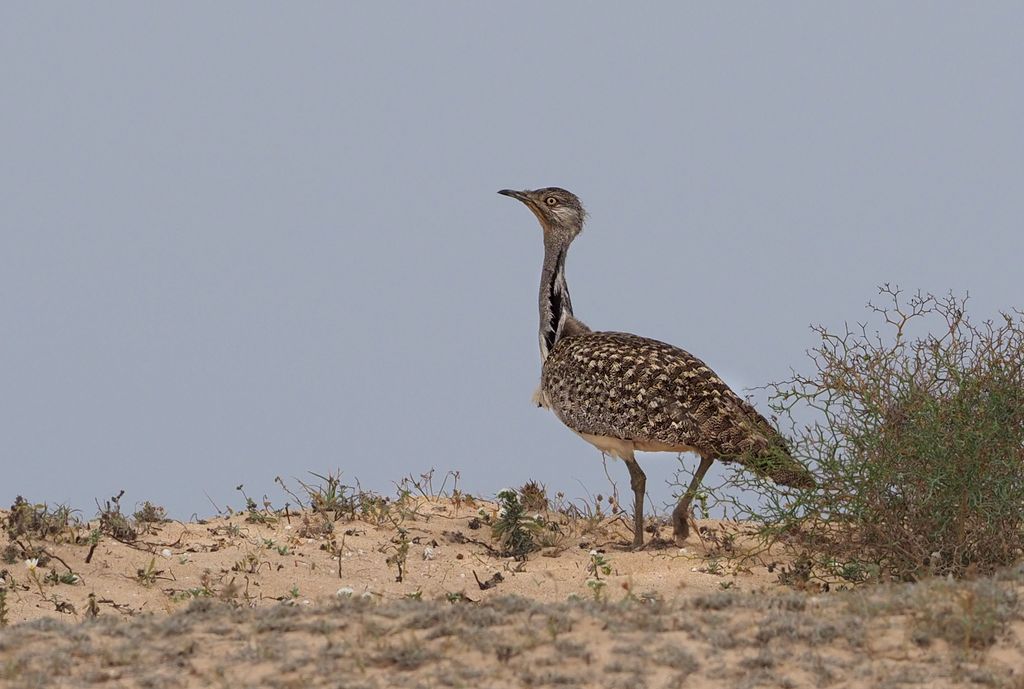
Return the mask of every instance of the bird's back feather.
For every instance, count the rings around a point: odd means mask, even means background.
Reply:
[[[734,392],[702,360],[677,347],[655,340],[625,333],[609,332],[589,332],[560,339],[544,362],[541,387],[553,411],[570,428],[580,433],[637,441],[694,448],[703,455],[729,461],[735,459],[785,485],[814,485],[807,471],[790,457],[784,440],[763,416]]]

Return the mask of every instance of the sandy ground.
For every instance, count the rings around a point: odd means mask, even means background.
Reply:
[[[779,582],[789,565],[769,552],[738,558],[752,547],[741,526],[705,520],[684,550],[661,541],[641,552],[626,551],[624,519],[599,520],[548,513],[544,548],[522,561],[497,556],[489,523],[497,516],[496,504],[422,497],[357,519],[328,520],[310,513],[243,512],[198,523],[163,522],[142,530],[128,543],[94,532],[99,522],[81,525],[71,532],[24,544],[43,548],[35,570],[20,559],[1,565],[7,627],[0,629],[0,687],[114,686],[435,687],[599,686],[604,687],[755,687],[1000,686],[1024,688],[1024,620],[1017,602],[1024,578],[1018,571],[975,582],[930,582],[846,592],[810,586],[798,591]]]
[[[777,585],[778,575],[769,571],[770,558],[737,569],[723,557],[730,554],[693,534],[685,550],[660,542],[641,552],[629,552],[625,519],[607,520],[588,526],[579,520],[550,546],[522,561],[494,556],[491,529],[478,515],[496,513],[497,505],[483,502],[456,507],[449,501],[420,498],[410,504],[409,516],[399,522],[409,543],[402,580],[397,582],[398,568],[387,562],[401,544],[398,528],[393,522],[377,525],[363,521],[333,521],[331,533],[321,533],[322,522],[294,512],[275,518],[274,523],[254,523],[246,512],[197,523],[170,522],[156,525],[131,545],[102,537],[88,564],[84,561],[89,549],[79,544],[45,545],[47,552],[66,561],[50,560],[47,567],[61,573],[71,570],[82,579],[78,584],[46,588],[47,595],[72,606],[80,616],[94,593],[101,608],[121,614],[174,611],[190,598],[237,588],[234,594],[248,605],[267,605],[299,597],[301,603],[332,596],[345,587],[379,601],[417,595],[430,600],[460,594],[478,602],[497,596],[518,595],[545,602],[563,602],[570,596],[593,597],[590,551],[599,550],[611,568],[604,587],[607,598],[618,599],[632,591],[635,595],[671,599],[684,594],[719,590],[724,586],[753,592]],[[58,604],[42,598],[34,586],[27,587],[27,574],[14,565],[7,565],[23,587],[14,587],[9,602],[11,623],[47,616],[75,618],[75,614],[57,610]],[[701,521],[702,532],[714,539],[723,523]],[[501,581],[483,590],[478,582],[491,581],[498,574]]]

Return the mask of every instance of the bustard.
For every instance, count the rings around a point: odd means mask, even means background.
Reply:
[[[785,442],[767,420],[726,385],[702,360],[679,348],[653,339],[617,332],[594,332],[574,316],[564,271],[568,247],[582,229],[586,214],[577,196],[559,187],[529,191],[504,190],[497,192],[523,202],[536,216],[543,230],[544,256],[539,297],[539,340],[542,359],[541,381],[534,402],[553,411],[564,424],[603,452],[622,459],[628,467],[634,498],[634,548],[643,547],[643,511],[646,477],[635,457],[635,451],[695,452],[701,459],[692,481],[672,513],[675,542],[681,546],[687,537],[690,503],[713,460],[737,461],[783,485],[808,488],[815,484],[809,472],[789,455]]]

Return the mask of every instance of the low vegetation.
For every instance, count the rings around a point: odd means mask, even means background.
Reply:
[[[1019,310],[976,325],[966,313],[966,298],[917,294],[908,297],[888,286],[880,289],[884,305],[870,305],[872,321],[837,333],[817,326],[821,343],[810,352],[811,370],[771,386],[773,409],[794,424],[796,456],[814,468],[820,486],[814,491],[786,491],[757,478],[737,472],[732,481],[746,490],[741,505],[735,496],[729,498],[737,515],[763,524],[766,539],[787,541],[806,562],[805,576],[856,583],[891,579],[914,580],[931,575],[960,576],[991,573],[1020,559],[1024,546],[1024,317]]]
[[[405,477],[388,496],[346,483],[339,472],[315,474],[308,481],[275,479],[288,501],[251,497],[240,484],[241,508],[225,508],[214,518],[183,525],[149,500],[122,509],[123,491],[102,502],[91,520],[69,507],[18,499],[0,515],[0,686],[336,686],[414,686],[795,687],[937,685],[1024,688],[1018,668],[1024,666],[1024,566],[1024,314],[1015,312],[976,326],[966,315],[966,299],[903,294],[885,287],[886,305],[870,307],[878,329],[866,324],[838,333],[817,327],[821,342],[811,353],[812,371],[769,386],[775,411],[793,425],[792,453],[816,472],[817,489],[788,491],[737,469],[724,492],[710,487],[696,497],[698,516],[723,503],[740,521],[701,521],[685,549],[660,538],[663,522],[649,520],[649,549],[626,551],[630,523],[613,484],[609,495],[570,501],[533,480],[488,500],[463,492],[458,471]]]

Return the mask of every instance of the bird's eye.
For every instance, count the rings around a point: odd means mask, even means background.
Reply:
[[[550,196],[545,199],[545,203],[549,206],[553,206],[557,205],[558,201],[554,196]]]

